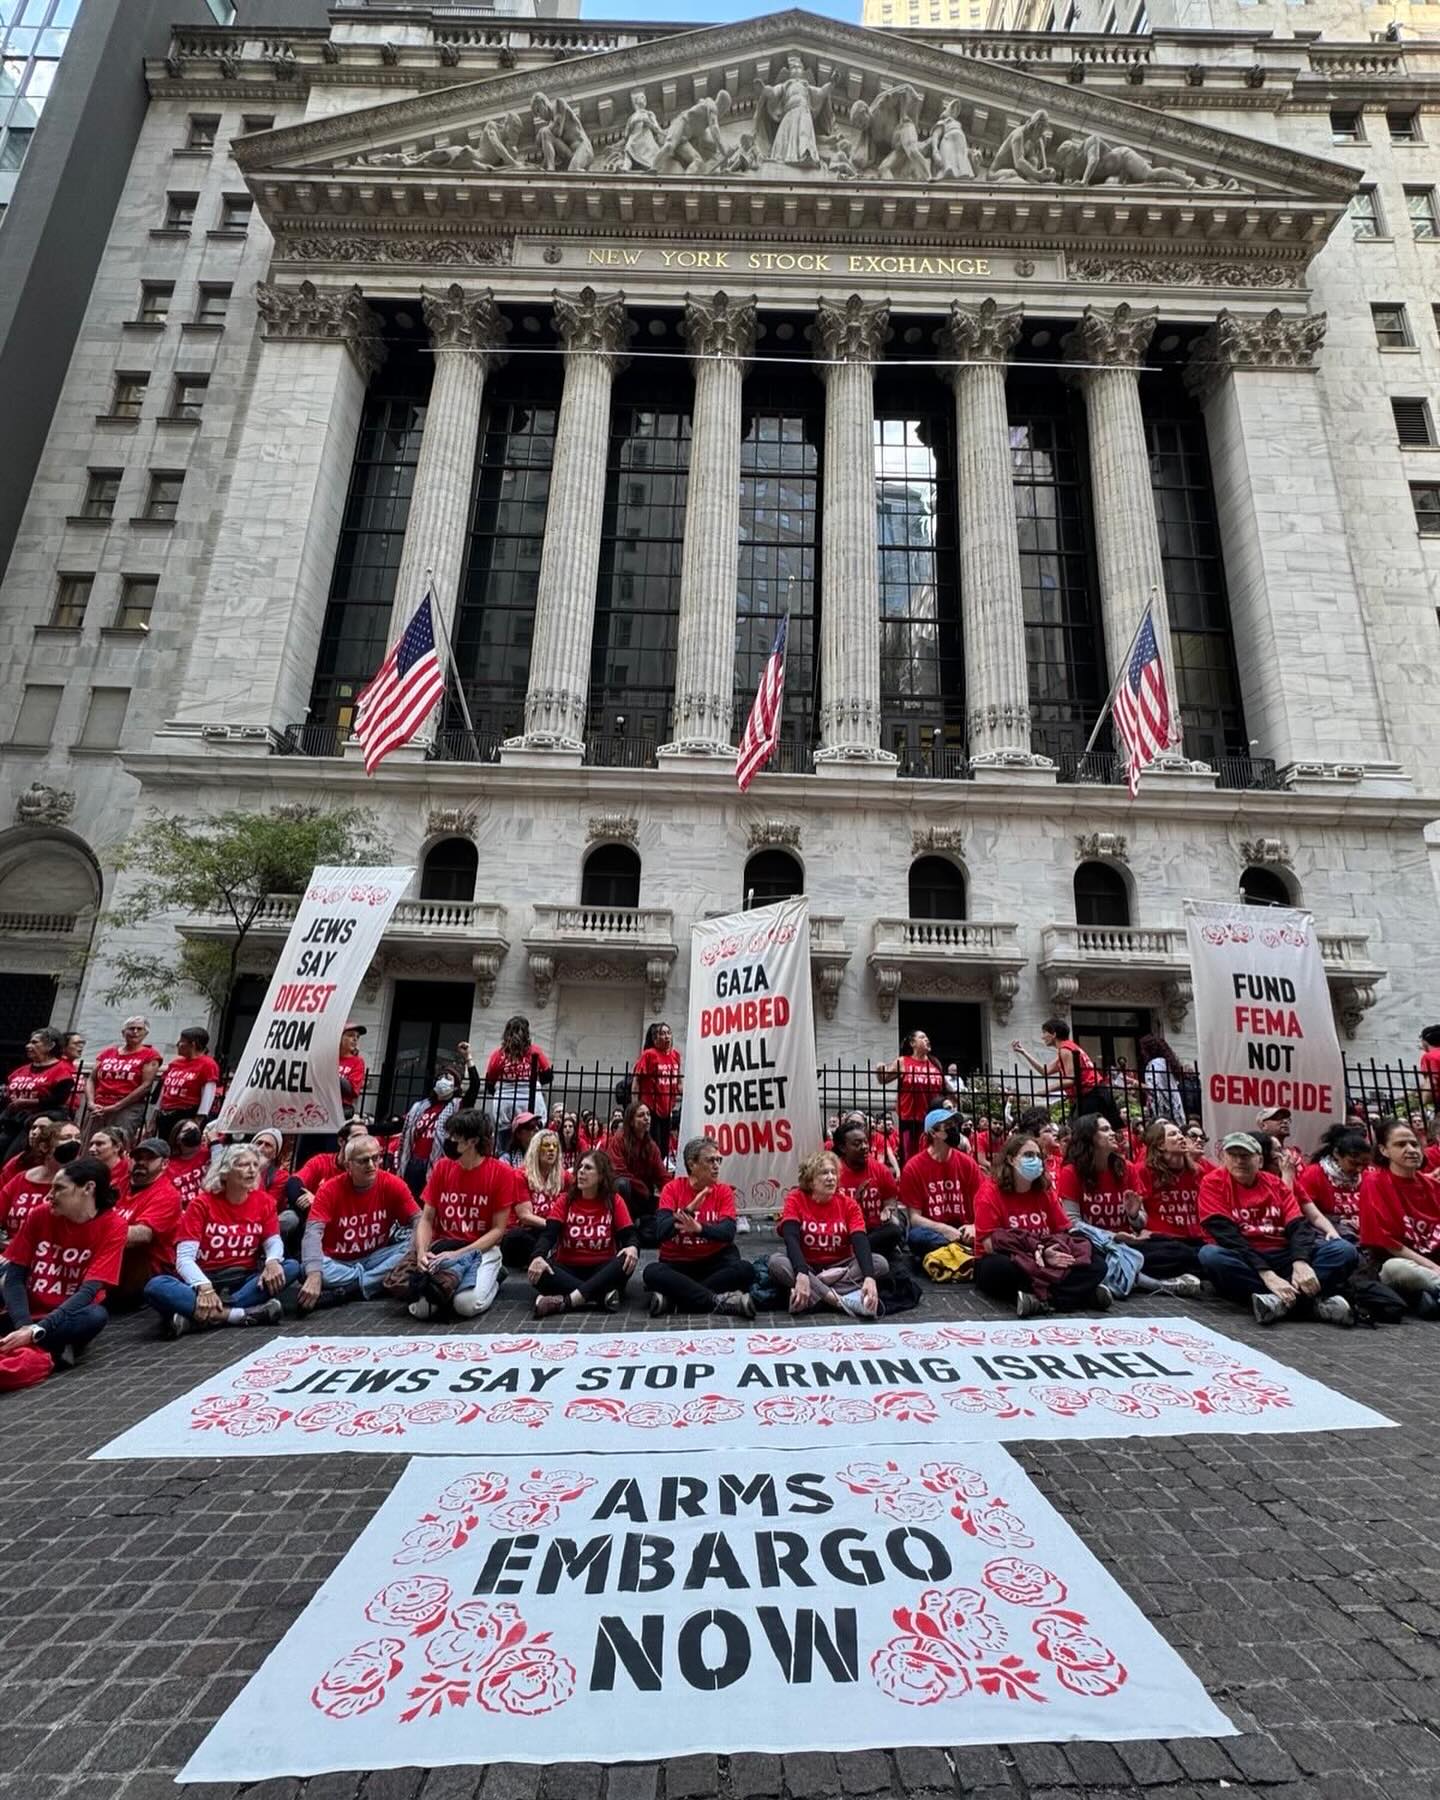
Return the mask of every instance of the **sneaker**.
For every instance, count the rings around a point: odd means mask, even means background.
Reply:
[[[73,1369],[77,1362],[77,1350],[73,1344],[66,1344],[52,1355],[57,1369]]]
[[[561,1295],[539,1295],[534,1302],[534,1316],[538,1319],[553,1316],[566,1310],[566,1298]]]
[[[1110,1309],[1115,1301],[1114,1293],[1108,1286],[1101,1284],[1096,1290],[1092,1304],[1095,1309],[1105,1311]]]
[[[1021,1320],[1048,1314],[1052,1309],[1031,1292],[1022,1292],[1017,1295],[1015,1308],[1017,1317]]]
[[[668,1297],[662,1293],[655,1291],[650,1294],[648,1305],[649,1317],[658,1318],[667,1315],[672,1309],[672,1304]]]
[[[178,1340],[190,1329],[191,1321],[186,1315],[179,1313],[173,1313],[163,1327],[163,1332],[166,1337],[172,1340]]]
[[[881,1317],[884,1311],[883,1302],[878,1304],[873,1314],[866,1309],[863,1296],[858,1289],[838,1296],[839,1307],[852,1317],[867,1321],[872,1321]]]
[[[273,1297],[261,1304],[243,1310],[243,1321],[246,1326],[278,1325],[283,1317],[283,1309],[279,1299]]]
[[[1193,1274],[1185,1274],[1178,1277],[1163,1281],[1160,1285],[1160,1292],[1179,1298],[1192,1299],[1199,1297],[1203,1290],[1203,1285],[1199,1277]]]
[[[1270,1326],[1285,1318],[1288,1309],[1278,1297],[1267,1292],[1253,1295],[1251,1303],[1253,1315],[1257,1323],[1263,1326]]]
[[[1416,1307],[1417,1316],[1422,1320],[1433,1321],[1440,1320],[1440,1293],[1433,1290],[1420,1293],[1418,1297]]]
[[[612,1314],[620,1312],[622,1304],[622,1296],[620,1292],[612,1289],[606,1294],[602,1303],[604,1310]]]
[[[1334,1295],[1317,1300],[1314,1304],[1313,1309],[1314,1317],[1324,1322],[1344,1328],[1354,1326],[1354,1316],[1350,1304],[1343,1296]]]
[[[410,1303],[407,1307],[408,1315],[420,1322],[430,1321],[434,1316],[435,1310],[429,1299],[421,1297]]]
[[[360,1286],[341,1288],[323,1288],[310,1310],[314,1312],[327,1310],[346,1304],[355,1299],[366,1298]]]
[[[719,1314],[741,1317],[753,1320],[756,1315],[755,1303],[749,1294],[737,1290],[720,1294],[714,1302],[713,1311]]]

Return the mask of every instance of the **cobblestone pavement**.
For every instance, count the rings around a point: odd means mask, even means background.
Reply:
[[[172,1777],[332,1570],[388,1492],[405,1459],[377,1456],[89,1463],[92,1449],[260,1343],[257,1335],[222,1332],[161,1344],[148,1316],[115,1320],[80,1370],[0,1401],[5,1456],[0,1471],[6,1607],[0,1800],[157,1800],[180,1793],[210,1800],[768,1800],[845,1800],[875,1795],[1002,1800],[1208,1800],[1251,1794],[1274,1800],[1436,1800],[1440,1790],[1440,1489],[1434,1452],[1440,1415],[1440,1330],[1412,1321],[1395,1330],[1347,1332],[1300,1323],[1263,1334],[1265,1351],[1402,1421],[1402,1430],[1287,1436],[1011,1444],[1009,1450],[1198,1674],[1244,1735],[1226,1740],[896,1750],[886,1753],[694,1756],[656,1765],[460,1768],[174,1789]],[[383,1305],[352,1306],[286,1332],[374,1335],[401,1325]],[[1157,1302],[1255,1344],[1263,1337],[1240,1313],[1206,1302]],[[971,1291],[928,1288],[922,1317],[995,1316]],[[526,1289],[512,1277],[478,1334],[527,1322]],[[584,1324],[612,1334],[620,1321],[603,1314]]]

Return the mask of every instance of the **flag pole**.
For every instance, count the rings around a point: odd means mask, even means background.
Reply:
[[[1139,619],[1110,690],[1105,704],[1081,756],[1081,761],[1090,754],[1111,711],[1121,683],[1125,678],[1137,643],[1146,621],[1151,615],[1157,598],[1158,590],[1152,586],[1149,600]],[[1169,676],[1167,670],[1165,678],[1168,686]]]
[[[459,671],[450,625],[441,613],[440,621],[442,633],[448,654],[451,674],[454,679],[454,687],[467,733],[474,739],[476,735]],[[440,611],[434,590],[434,571],[432,566],[426,569],[426,591],[432,602],[432,615]]]

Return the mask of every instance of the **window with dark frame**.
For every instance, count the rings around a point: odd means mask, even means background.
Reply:
[[[1377,346],[1389,349],[1409,347],[1412,342],[1406,309],[1403,304],[1391,303],[1372,303],[1371,310]]]
[[[143,516],[147,522],[173,522],[177,515],[184,479],[183,471],[152,471],[149,476],[147,494]]]
[[[116,373],[111,400],[111,416],[118,418],[138,419],[141,415],[149,378],[148,373],[138,372]]]
[[[1418,111],[1414,108],[1387,108],[1386,113],[1387,128],[1390,141],[1395,144],[1415,144],[1421,141],[1420,136]]]
[[[966,881],[961,870],[943,856],[918,857],[910,866],[908,884],[909,918],[940,921],[963,921],[966,917]]]
[[[1431,186],[1419,187],[1406,186],[1404,190],[1407,212],[1410,222],[1413,237],[1418,240],[1432,240],[1440,236],[1440,216],[1437,212],[1435,189]]]
[[[1362,128],[1362,115],[1359,109],[1347,108],[1332,108],[1329,115],[1331,141],[1334,145],[1364,142]]]
[[[247,114],[242,116],[242,135],[248,135],[270,130],[274,127],[274,115],[253,115]]]
[[[640,856],[629,845],[598,844],[585,858],[581,876],[580,905],[587,907],[635,909],[639,906],[642,870]]]
[[[120,600],[112,629],[124,631],[148,630],[153,613],[158,586],[158,576],[123,576],[122,580]]]
[[[185,148],[191,151],[211,151],[215,144],[221,121],[218,115],[190,115]]]
[[[451,836],[437,843],[426,853],[421,873],[420,900],[469,902],[474,900],[478,866],[478,850],[473,840]]]
[[[1390,403],[1399,445],[1406,447],[1431,447],[1436,443],[1428,399],[1422,397],[1392,397]]]
[[[208,389],[209,375],[197,374],[177,374],[173,380],[171,418],[178,419],[198,420],[201,416]]]
[[[229,194],[222,196],[218,223],[216,229],[221,232],[240,234],[247,231],[253,208],[253,198],[248,194]]]
[[[195,211],[198,203],[198,193],[167,193],[162,229],[178,231],[190,229],[194,222]]]
[[[174,284],[170,282],[159,282],[147,281],[142,283],[136,322],[149,325],[163,325],[167,322],[174,292]]]
[[[1412,502],[1419,535],[1440,537],[1440,483],[1411,483]]]
[[[1352,236],[1357,239],[1376,239],[1384,235],[1384,223],[1375,186],[1363,186],[1351,197],[1348,210],[1352,225]]]
[[[1076,926],[1096,928],[1128,928],[1131,924],[1129,892],[1124,878],[1117,870],[1106,864],[1094,861],[1084,861],[1077,866],[1074,878],[1074,899]]]
[[[210,325],[223,324],[226,320],[232,292],[231,284],[214,284],[202,283],[198,289],[194,323]]]
[[[113,517],[123,471],[111,469],[89,469],[87,473],[87,483],[81,507],[81,516],[88,519],[107,520]]]
[[[743,877],[742,902],[757,907],[800,896],[804,893],[804,873],[798,860],[787,851],[772,848],[760,850],[751,855],[746,864]]]
[[[92,590],[94,578],[93,574],[61,574],[58,579],[55,599],[49,623],[54,628],[78,630],[82,625]]]

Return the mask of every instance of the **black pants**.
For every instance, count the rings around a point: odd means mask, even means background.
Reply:
[[[163,1138],[168,1144],[172,1130],[183,1120],[198,1117],[195,1113],[182,1110],[157,1113],[151,1135]]]
[[[642,1281],[646,1290],[664,1295],[681,1310],[707,1312],[713,1309],[716,1295],[736,1291],[747,1292],[753,1280],[753,1269],[731,1245],[703,1258],[679,1260],[658,1260],[645,1266]]]
[[[540,1230],[517,1226],[505,1231],[500,1241],[502,1262],[505,1267],[518,1270],[526,1270],[536,1254],[541,1236]]]
[[[1185,1275],[1200,1276],[1199,1245],[1189,1240],[1166,1236],[1153,1236],[1135,1247],[1139,1249],[1144,1259],[1144,1273],[1156,1279],[1166,1280]]]
[[[617,1256],[607,1263],[598,1265],[568,1265],[555,1258],[550,1259],[550,1268],[537,1284],[536,1293],[567,1296],[578,1290],[585,1305],[599,1303],[611,1290],[623,1297],[628,1278],[622,1258]]]
[[[1015,1260],[1007,1254],[991,1252],[981,1256],[976,1264],[974,1279],[976,1287],[991,1298],[1011,1306],[1020,1293],[1033,1291],[1029,1277]],[[1096,1290],[1102,1283],[1106,1268],[1102,1259],[1094,1259],[1087,1265],[1077,1265],[1068,1270],[1060,1281],[1049,1286],[1048,1303],[1060,1310],[1080,1309],[1093,1305]]]
[[[1123,1129],[1124,1122],[1109,1084],[1099,1084],[1081,1093],[1075,1105],[1074,1117],[1078,1118],[1087,1115],[1098,1115],[1106,1119],[1117,1131]]]
[[[892,1258],[904,1245],[905,1235],[901,1226],[889,1220],[874,1226],[867,1226],[867,1233],[872,1251]]]
[[[673,1128],[673,1121],[670,1115],[662,1116],[652,1111],[650,1123],[650,1134],[658,1149],[662,1159],[668,1158]]]

